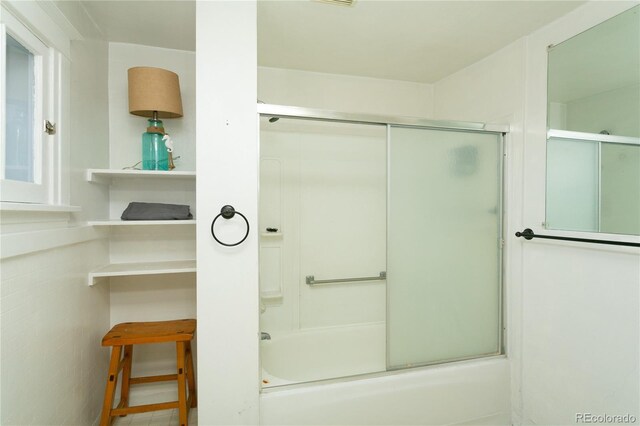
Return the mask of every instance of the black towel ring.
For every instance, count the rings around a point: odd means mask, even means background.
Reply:
[[[220,244],[224,246],[231,247],[236,246],[240,244],[245,241],[249,234],[250,227],[247,218],[241,213],[235,210],[233,206],[229,205],[226,205],[222,207],[221,211],[213,220],[211,224],[211,233],[214,239]],[[246,226],[246,232],[243,238],[239,241],[231,244],[220,241],[216,236],[214,230],[214,225],[216,221],[219,217],[223,217],[225,219],[229,219],[233,218],[237,214],[244,219]]]

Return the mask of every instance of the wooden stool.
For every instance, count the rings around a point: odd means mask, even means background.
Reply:
[[[187,422],[189,409],[197,404],[191,344],[196,328],[196,320],[192,319],[183,320],[151,322],[132,322],[119,324],[113,327],[102,339],[102,346],[112,346],[112,351],[100,425],[105,426],[110,425],[114,415],[123,417],[128,414],[179,408],[179,425],[187,426]],[[176,342],[177,354],[177,374],[162,375],[131,378],[131,372],[133,345],[138,344],[163,343],[164,342]],[[130,385],[166,381],[177,380],[178,386],[178,401],[150,404],[129,407],[129,395]],[[117,408],[112,408],[115,391],[120,370],[123,370],[121,386],[121,398]],[[120,358],[124,347],[124,357]]]

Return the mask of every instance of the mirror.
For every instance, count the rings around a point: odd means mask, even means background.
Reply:
[[[636,6],[570,39],[549,48],[548,57],[547,175],[545,228],[553,229],[640,235],[640,6]]]

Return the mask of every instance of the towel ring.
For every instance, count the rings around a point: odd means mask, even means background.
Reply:
[[[231,247],[236,246],[240,244],[245,241],[249,234],[250,227],[247,218],[241,213],[235,210],[233,206],[230,205],[226,205],[222,207],[221,211],[213,220],[211,224],[211,233],[216,242],[224,246]],[[225,219],[229,219],[233,218],[237,214],[244,219],[246,226],[246,232],[243,238],[239,241],[231,244],[223,242],[216,237],[214,230],[214,225],[216,221],[219,217],[223,217]]]

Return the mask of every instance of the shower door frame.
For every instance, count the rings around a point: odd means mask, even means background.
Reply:
[[[499,136],[498,169],[498,209],[499,213],[498,224],[498,266],[499,295],[498,308],[498,352],[494,353],[477,355],[434,362],[415,364],[409,368],[416,368],[462,361],[500,356],[505,355],[505,317],[504,303],[505,297],[504,274],[505,190],[505,152],[506,136],[510,130],[509,125],[447,120],[436,120],[414,117],[340,112],[335,111],[282,105],[257,103],[258,123],[260,117],[272,117],[357,124],[380,125],[386,126],[387,161],[387,170],[389,166],[389,151],[391,139],[390,134],[392,127],[404,127],[420,129],[429,129],[449,131],[487,133]],[[390,373],[408,369],[408,367],[391,368],[387,365],[386,371],[368,373],[375,375]],[[385,359],[389,360],[389,346],[387,341]],[[387,224],[389,215],[389,206],[387,202]],[[387,175],[387,198],[388,194],[389,179]],[[342,378],[332,378],[327,380],[334,380]]]
[[[320,121],[329,121],[359,124],[370,124],[400,126],[449,130],[456,130],[489,133],[495,133],[504,134],[509,132],[509,126],[507,125],[460,121],[444,120],[434,120],[414,117],[339,112],[327,110],[270,104],[257,104],[257,111],[260,116],[264,116],[281,118],[304,119]]]

